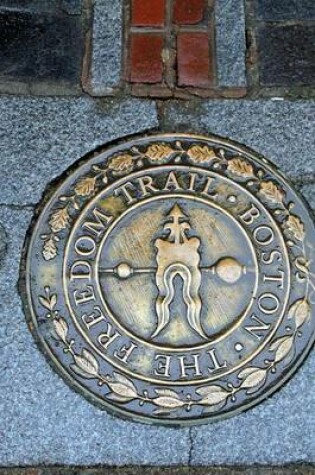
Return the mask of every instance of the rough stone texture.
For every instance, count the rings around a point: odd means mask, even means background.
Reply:
[[[300,464],[296,466],[276,467],[217,467],[161,467],[141,467],[137,466],[131,467],[99,468],[70,468],[66,467],[50,468],[16,468],[0,469],[0,475],[139,475],[141,472],[141,475],[314,475],[315,469],[312,465]]]
[[[257,15],[259,19],[276,21],[279,20],[310,20],[315,19],[315,2],[312,0],[256,0],[257,6]]]
[[[3,264],[7,248],[7,236],[4,228],[0,223],[0,271]]]
[[[245,55],[246,55],[245,30],[245,23],[244,0],[216,0],[215,5],[216,41],[217,66],[218,85],[222,87],[241,87],[246,86]]]
[[[2,96],[0,100],[0,174],[1,178],[0,197],[0,204],[11,204],[20,205],[38,203],[48,182],[57,177],[69,166],[85,154],[102,144],[121,136],[134,133],[157,126],[156,109],[154,103],[133,99],[121,101],[117,100],[102,101],[89,99],[55,99],[51,98],[39,99],[18,97]]]
[[[39,13],[31,11],[0,10],[0,92],[30,92],[36,90],[36,86],[51,85],[63,93],[75,93],[79,91],[83,46],[81,20],[79,16],[75,16],[50,13]]]
[[[302,186],[300,191],[312,209],[315,214],[315,183],[313,183],[306,185]]]
[[[306,24],[284,25],[280,24],[268,24],[259,27],[258,31],[259,69],[259,81],[262,86],[287,86],[312,85],[315,81],[315,63],[314,59],[315,49],[315,24]]]
[[[207,427],[201,427],[193,430],[192,435],[194,441],[191,459],[192,465],[197,464],[240,464],[244,465],[257,464],[272,464],[276,465],[293,462],[315,462],[314,431],[315,420],[314,409],[315,405],[313,369],[315,362],[315,354],[314,349],[300,370],[288,384],[266,401],[255,408],[232,419]]]
[[[36,346],[26,324],[17,290],[20,251],[31,216],[31,210],[18,211],[5,207],[0,207],[0,223],[4,226],[9,239],[8,250],[4,264],[0,272],[0,421],[0,466],[57,464],[90,465],[104,464],[113,465],[140,464],[148,465],[187,464],[189,449],[189,429],[184,429],[179,431],[127,422],[112,417],[96,408],[74,392],[56,375]]]
[[[25,11],[29,12],[44,13],[51,12],[62,11],[69,14],[80,14],[82,7],[82,0],[19,0],[1,0],[0,10],[15,11]]]
[[[163,126],[167,130],[180,130],[184,132],[191,131],[216,134],[235,140],[248,146],[263,154],[277,165],[293,179],[310,180],[315,176],[313,152],[315,145],[314,124],[315,102],[301,101],[293,102],[282,100],[260,100],[256,101],[218,100],[206,101],[204,100],[193,104],[177,102],[170,103],[164,110],[165,121]]]
[[[94,14],[91,63],[90,74],[90,81],[87,87],[90,93],[95,96],[99,96],[111,94],[120,84],[121,73],[122,69],[121,65],[122,61],[121,53],[122,47],[122,38],[123,4],[122,0],[95,0],[94,5]]]

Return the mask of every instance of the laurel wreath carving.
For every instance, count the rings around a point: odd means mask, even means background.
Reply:
[[[310,319],[311,311],[309,302],[305,299],[298,300],[292,304],[288,312],[288,320],[294,321],[295,329],[291,334],[279,337],[271,342],[269,350],[273,355],[269,360],[265,360],[265,367],[248,367],[240,371],[237,377],[240,382],[237,387],[231,383],[206,385],[196,389],[194,398],[189,393],[185,398],[172,389],[155,389],[155,397],[149,396],[146,390],[140,394],[132,381],[122,374],[115,372],[111,375],[101,375],[100,366],[94,355],[87,348],[82,349],[81,354],[77,354],[74,349],[75,341],[69,338],[69,327],[64,317],[60,315],[57,307],[57,294],[51,292],[50,287],[45,287],[43,295],[39,296],[39,302],[46,311],[46,318],[52,321],[52,336],[64,345],[63,351],[71,356],[73,362],[70,365],[71,370],[78,376],[84,379],[97,379],[99,386],[106,385],[110,391],[103,396],[106,400],[121,404],[125,404],[137,399],[140,405],[148,403],[152,404],[157,408],[153,411],[153,415],[166,415],[181,408],[190,411],[193,406],[201,406],[204,413],[215,413],[224,407],[230,399],[234,404],[238,391],[244,391],[248,395],[252,395],[261,389],[266,383],[269,372],[276,373],[276,367],[281,361],[288,365],[294,356],[294,347],[295,339],[301,335],[300,329]]]

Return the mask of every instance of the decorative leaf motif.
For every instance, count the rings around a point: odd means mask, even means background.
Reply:
[[[115,157],[111,159],[109,163],[108,168],[112,170],[117,174],[122,174],[131,172],[133,170],[134,164],[133,158],[131,155],[127,154],[123,154]]]
[[[86,349],[83,349],[82,351],[82,355],[95,369],[95,371],[99,372],[99,365],[97,360],[93,355],[91,352]]]
[[[227,169],[232,173],[238,176],[245,178],[253,178],[255,177],[254,172],[252,165],[244,160],[237,158],[229,160]]]
[[[180,399],[178,394],[174,391],[170,389],[166,388],[164,389],[158,389],[154,392],[160,396],[171,397],[179,400]]]
[[[165,144],[154,144],[149,146],[145,153],[145,154],[149,159],[151,162],[155,162],[160,163],[167,161],[174,152],[174,150],[169,145]]]
[[[294,336],[290,335],[292,336],[285,336],[278,339],[270,346],[270,351],[276,351],[275,355],[274,362],[277,363],[281,361],[289,354],[293,347],[294,340]]]
[[[64,229],[68,226],[70,218],[67,207],[65,207],[59,209],[52,214],[50,220],[49,219],[49,224],[53,233],[57,233]]]
[[[87,177],[80,180],[79,181],[76,185],[74,189],[76,195],[80,196],[85,197],[89,196],[94,193],[95,189],[96,181],[96,177]]]
[[[50,311],[52,311],[54,308],[57,302],[57,296],[56,294],[52,294],[52,295],[47,297],[41,296],[39,296],[39,301],[43,307]]]
[[[158,397],[153,399],[152,402],[156,405],[160,407],[165,408],[170,410],[185,406],[185,402],[181,400],[177,393],[174,391],[167,389],[162,389],[160,390],[156,390]]]
[[[73,357],[76,364],[80,369],[89,375],[95,377],[96,379],[99,375],[99,365],[97,361],[93,355],[87,350],[83,349],[81,357],[80,355],[74,355]]]
[[[110,393],[106,394],[106,399],[123,404],[124,403],[130,402],[132,400],[136,398],[134,397],[125,396],[112,392],[108,392]]]
[[[54,238],[52,237],[49,238],[49,239],[44,242],[43,250],[42,253],[45,260],[48,261],[54,259],[57,255],[57,249]]]
[[[56,294],[52,294],[50,300],[50,309],[53,310],[57,303],[57,296]]]
[[[118,373],[113,373],[113,375],[115,382],[118,382],[125,385],[135,392],[136,394],[137,392],[136,388],[134,385],[129,379],[122,375]]]
[[[67,322],[63,319],[65,318],[59,317],[61,318],[56,318],[53,320],[53,324],[55,332],[57,336],[61,341],[66,342],[69,328]]]
[[[220,386],[214,385],[210,386],[207,386],[200,388],[196,390],[196,393],[203,397],[202,398],[199,402],[200,404],[212,406],[213,405],[217,405],[224,402],[230,394],[230,392]]]
[[[299,328],[310,318],[311,310],[309,302],[305,299],[301,299],[297,301],[290,307],[288,315],[288,319],[294,319],[297,330]]]
[[[283,202],[284,196],[284,192],[279,188],[273,183],[273,182],[270,181],[266,182],[262,182],[260,186],[260,190],[259,193],[265,198],[274,204],[280,204]]]
[[[70,367],[74,373],[75,373],[79,376],[86,379],[95,379],[95,376],[92,374],[88,373],[80,368],[79,366],[75,364],[71,364]]]
[[[242,380],[241,389],[247,389],[247,395],[256,392],[265,382],[267,375],[267,370],[255,367],[250,367],[252,368],[247,368],[239,373],[238,378]]]
[[[294,215],[290,215],[285,224],[285,226],[288,230],[295,238],[296,239],[300,241],[303,241],[305,234],[304,226],[300,218]]]
[[[201,146],[195,145],[188,149],[187,153],[190,159],[195,163],[203,164],[204,163],[208,163],[218,158],[215,153],[213,149],[207,146]]]
[[[113,373],[113,380],[107,383],[110,388],[112,392],[107,396],[114,400],[122,402],[126,402],[133,399],[137,398],[138,396],[136,388],[132,382],[124,376],[117,373]],[[112,395],[113,392],[115,396]]]

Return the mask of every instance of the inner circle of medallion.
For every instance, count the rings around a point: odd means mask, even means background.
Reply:
[[[255,352],[250,354],[248,358],[244,358],[238,366],[235,366],[225,373],[233,371],[241,365],[242,366],[250,359],[254,357],[270,339],[279,325],[283,316],[287,303],[289,295],[290,276],[289,267],[289,262],[282,234],[279,232],[278,227],[268,212],[264,207],[264,211],[274,226],[274,228],[279,234],[278,237],[282,247],[285,251],[283,255],[286,266],[287,279],[286,286],[285,297],[283,300],[283,306],[276,323],[273,327],[273,331],[269,333],[268,337],[264,339]],[[77,327],[83,335],[86,340],[100,355],[106,359],[109,359],[87,336],[86,333],[82,332],[82,328],[78,323],[76,316],[72,310],[66,284],[68,278],[64,278],[65,292],[70,312]],[[67,248],[64,262],[65,264],[64,269],[64,276],[66,276],[68,264],[66,264],[69,248],[76,230],[78,229],[81,219],[79,218],[72,231],[67,244]],[[237,184],[231,182],[224,177],[218,177],[224,181],[230,182],[228,183],[248,195],[250,195],[251,199],[257,202],[256,198]],[[87,208],[91,209],[92,205],[95,205],[102,197],[103,193],[108,192],[110,187],[109,187],[92,200],[84,211],[87,214]],[[220,208],[216,203],[205,200],[208,206]],[[165,347],[170,351],[174,351],[187,350],[187,348],[175,348]],[[144,172],[138,172],[128,176],[128,180],[131,180],[134,176],[139,176]],[[169,195],[164,195],[153,198],[156,200],[168,199]],[[98,291],[100,287],[98,279],[98,270],[94,270],[94,274],[98,285]],[[182,171],[184,170],[184,167],[172,166],[172,170],[176,169]],[[112,229],[122,217],[121,216],[111,224]],[[144,200],[137,203],[138,207],[145,205],[146,201]],[[106,242],[106,240],[110,232],[108,229],[106,236],[103,236],[102,241]],[[98,256],[100,256],[103,244],[100,244],[98,251]],[[200,345],[196,345],[189,347],[189,351],[192,351]],[[116,363],[118,362],[110,360],[113,365],[119,367],[121,370],[121,366]],[[147,380],[146,376],[137,373],[136,376]],[[185,195],[185,199],[192,201],[192,196]],[[206,345],[213,345],[213,340],[203,344]],[[179,194],[171,195],[179,198],[184,197]],[[129,373],[131,369],[123,368],[124,371]],[[194,197],[193,200],[198,201],[203,201],[201,199]],[[125,212],[127,215],[131,210],[129,207]],[[162,169],[167,167],[160,167],[158,171],[161,173]],[[219,336],[219,338],[223,338],[226,334]],[[176,384],[176,382],[172,380],[171,384]],[[238,221],[239,228],[243,229]],[[116,188],[120,183],[115,183]],[[117,319],[112,317],[117,324]],[[190,167],[188,171],[192,171],[192,167]],[[144,170],[147,173],[151,170]],[[248,234],[243,230],[244,235]],[[230,217],[229,213],[224,213]],[[238,322],[234,326],[238,326],[239,322]],[[247,235],[247,238],[250,242],[250,239]],[[196,171],[201,172],[197,168]],[[209,175],[209,171],[205,174]],[[262,207],[261,203],[257,203]],[[150,377],[149,381],[153,381]],[[183,384],[182,380],[179,384]],[[203,169],[202,173],[206,172]],[[119,181],[124,182],[124,179]],[[100,293],[102,298],[103,298],[102,293]],[[123,331],[126,331],[125,327]],[[136,335],[132,336],[136,338]],[[133,374],[132,370],[130,374]],[[157,382],[161,382],[158,379]],[[197,383],[199,381],[193,381]],[[233,331],[233,327],[231,331]],[[160,347],[164,347],[160,345]]]
[[[109,227],[100,244],[96,259],[95,273],[96,285],[103,304],[106,310],[121,329],[145,344],[169,351],[182,352],[194,350],[212,344],[224,338],[234,330],[240,323],[249,310],[257,294],[259,277],[257,257],[255,253],[254,248],[247,233],[240,225],[231,214],[215,203],[200,197],[193,197],[186,194],[177,193],[149,198],[137,203],[128,209]],[[159,201],[166,202],[166,208],[169,208],[171,213],[175,206],[180,205],[183,215],[188,218],[188,213],[183,210],[183,202],[187,201],[187,208],[191,208],[190,204],[204,204],[209,215],[211,208],[224,215],[227,219],[235,224],[234,231],[237,232],[235,228],[239,228],[240,234],[244,239],[244,246],[247,246],[247,250],[251,255],[254,267],[249,269],[248,275],[251,271],[254,275],[254,282],[249,291],[250,296],[242,295],[242,301],[248,297],[248,302],[244,309],[236,315],[233,322],[228,330],[217,331],[218,335],[211,337],[207,331],[207,335],[210,341],[205,342],[203,337],[200,342],[194,342],[185,346],[173,343],[168,345],[164,342],[154,341],[148,336],[146,339],[130,329],[126,328],[121,322],[121,318],[118,318],[114,312],[109,306],[106,300],[106,292],[102,292],[102,286],[100,283],[100,275],[99,271],[100,263],[104,258],[106,254],[106,247],[107,241],[117,239],[117,236],[112,236],[120,221],[122,221],[121,226],[124,226],[123,222],[126,217],[137,210],[142,220],[144,211],[141,209],[146,207],[151,209],[155,202],[159,205]],[[115,292],[108,290],[109,299]],[[149,311],[147,309],[143,314],[147,319]],[[216,269],[211,268],[213,275]],[[166,225],[168,225],[168,220],[164,219]],[[225,257],[216,260],[217,263]],[[187,325],[186,331],[190,331]],[[202,285],[207,286],[203,281]],[[156,281],[154,286],[157,287]],[[179,336],[176,331],[176,336]],[[200,238],[201,236],[197,233]]]

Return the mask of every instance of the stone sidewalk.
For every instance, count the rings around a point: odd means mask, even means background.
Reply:
[[[315,470],[312,466],[302,464],[297,467],[289,465],[285,467],[259,467],[243,468],[221,467],[205,468],[197,467],[193,468],[189,467],[170,467],[166,468],[150,467],[143,467],[103,468],[60,468],[56,467],[52,468],[46,468],[30,469],[24,468],[0,469],[0,475],[139,475],[140,472],[143,475],[310,475],[314,474]]]
[[[129,99],[53,98],[36,98],[0,96],[0,174],[1,178],[0,201],[0,352],[0,467],[53,465],[94,466],[124,466],[128,465],[159,466],[182,465],[186,466],[233,465],[280,465],[292,463],[315,463],[315,384],[313,372],[315,357],[314,350],[293,379],[271,398],[250,411],[223,422],[187,429],[176,429],[138,424],[113,417],[93,406],[69,388],[52,370],[35,344],[26,324],[17,288],[21,252],[26,233],[35,207],[50,182],[59,176],[73,163],[94,148],[130,134],[168,130],[215,134],[242,142],[269,157],[288,174],[315,209],[313,149],[315,144],[313,125],[315,104],[308,101],[237,101],[229,100],[182,102],[164,102],[162,107],[149,100]]]

